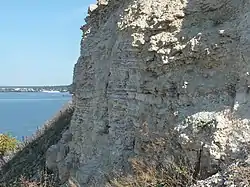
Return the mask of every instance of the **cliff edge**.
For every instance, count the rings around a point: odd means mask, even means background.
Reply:
[[[225,170],[239,159],[243,161],[248,155],[247,145],[250,137],[249,120],[249,82],[250,42],[250,2],[243,0],[110,0],[99,0],[96,5],[91,5],[89,9],[89,15],[86,19],[86,24],[81,27],[83,34],[81,45],[81,54],[75,66],[73,79],[75,111],[71,121],[70,128],[73,138],[69,143],[70,151],[64,161],[66,167],[60,167],[62,171],[60,177],[65,182],[73,183],[77,186],[104,186],[113,176],[122,175],[133,172],[128,160],[134,157],[151,157],[149,164],[173,162],[179,155],[187,157],[190,165],[195,166],[195,179],[204,180]],[[154,153],[144,148],[152,138],[162,137],[166,140],[157,159]]]
[[[250,160],[249,155],[250,151],[249,147],[250,135],[249,117],[250,42],[250,2],[245,0],[99,0],[96,5],[89,6],[89,15],[86,19],[86,24],[81,27],[83,34],[81,42],[81,54],[75,66],[72,87],[74,111],[67,134],[56,144],[50,147],[46,153],[46,164],[49,170],[58,172],[62,186],[77,186],[81,187],[102,186],[127,186],[182,186],[202,187],[209,186],[215,187],[224,186],[249,186]],[[130,182],[121,182],[121,178],[128,176]],[[140,172],[135,170],[135,164],[141,168]],[[133,175],[139,175],[135,181]],[[179,180],[186,182],[180,185]],[[153,175],[155,181],[150,181]],[[170,179],[175,181],[171,183]]]

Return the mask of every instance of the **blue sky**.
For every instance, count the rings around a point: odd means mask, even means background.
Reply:
[[[76,61],[79,56],[81,33],[80,27],[84,22],[89,4],[97,2],[94,0],[75,0],[71,1],[67,0],[5,0],[0,2],[0,86],[13,85],[11,86],[28,85],[51,85],[70,84],[72,81],[73,68]]]

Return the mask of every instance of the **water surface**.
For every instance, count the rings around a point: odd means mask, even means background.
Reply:
[[[32,135],[36,130],[39,127],[56,114],[61,108],[64,105],[71,100],[71,96],[69,94],[61,93],[43,93],[41,92],[37,93],[12,92],[8,93],[0,93],[0,133],[4,133],[8,132],[20,139],[23,137]]]

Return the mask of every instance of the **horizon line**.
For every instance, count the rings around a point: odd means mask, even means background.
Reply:
[[[63,87],[67,86],[71,86],[71,84],[64,84],[60,85],[43,85],[37,86],[39,85],[36,86],[32,85],[34,86],[30,85],[28,86],[27,84],[26,86],[24,85],[20,86],[22,85],[16,86],[11,85],[7,86],[1,86],[0,84],[0,88],[12,87],[13,88],[28,87],[62,87],[63,85]]]

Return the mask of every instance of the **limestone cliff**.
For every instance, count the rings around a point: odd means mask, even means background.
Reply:
[[[75,109],[70,126],[72,141],[67,142],[71,150],[59,166],[55,166],[59,171],[62,182],[74,183],[79,186],[104,186],[113,175],[124,174],[132,172],[128,159],[137,156],[142,156],[146,154],[142,147],[149,142],[149,136],[168,137],[169,141],[158,159],[163,163],[168,160],[173,160],[178,154],[187,156],[191,165],[198,166],[196,177],[200,180],[213,176],[220,171],[224,171],[230,165],[238,160],[244,161],[249,153],[245,146],[250,141],[249,116],[249,82],[250,42],[250,2],[245,0],[108,0],[99,0],[97,4],[89,7],[89,15],[86,19],[86,25],[82,26],[83,35],[81,43],[81,54],[75,66],[73,81],[75,95],[73,101]]]

